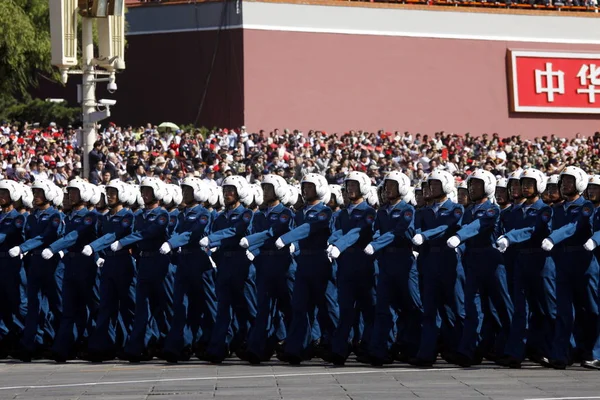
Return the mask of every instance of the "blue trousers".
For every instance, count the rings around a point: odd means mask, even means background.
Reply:
[[[498,336],[495,340],[497,348],[496,353],[501,354],[505,347],[510,332],[512,317],[514,311],[512,301],[509,295],[505,268],[504,268],[502,256],[497,249],[490,247],[470,249],[468,247],[463,257],[466,268],[465,273],[466,277],[465,290],[465,322],[462,336],[458,351],[472,360],[475,356],[475,352],[479,344],[479,337],[478,332],[482,322],[478,306],[479,301],[484,317],[488,316],[496,323]]]
[[[420,295],[418,274],[416,261],[410,248],[400,248],[398,249],[384,249],[378,260],[379,266],[379,275],[377,279],[377,298],[375,322],[369,346],[370,355],[381,360],[388,358],[391,345],[390,338],[390,333],[394,327],[393,309],[403,321],[396,340],[402,353],[414,357],[418,351],[421,332],[422,307]]]
[[[514,272],[513,302],[515,307],[510,334],[504,353],[515,358],[524,360],[526,352],[526,345],[539,356],[550,357],[556,322],[556,291],[555,280],[556,272],[554,262],[548,253],[539,248],[532,249],[522,249],[517,261]]]
[[[164,351],[176,355],[180,355],[183,348],[187,346],[191,348],[195,345],[206,347],[210,340],[215,323],[217,310],[217,300],[215,290],[215,272],[206,253],[199,249],[179,255],[174,284],[174,314],[169,332],[165,340]],[[185,301],[187,296],[187,305]]]
[[[313,337],[311,322],[315,316],[315,310],[317,306],[320,311],[317,315],[320,331],[320,335],[326,342],[330,341],[337,326],[339,317],[336,308],[329,307],[327,303],[327,292],[334,290],[334,276],[332,266],[324,251],[302,255],[302,251],[297,260],[296,279],[292,296],[292,320],[286,341],[285,353],[297,357],[304,358],[308,347]]]
[[[7,334],[15,338],[20,337],[24,328],[24,323],[27,312],[27,298],[23,289],[27,284],[23,264],[20,258],[12,258],[8,257],[0,257],[0,294],[0,318],[7,330]],[[1,341],[8,340],[4,336]],[[16,342],[9,345],[15,346]]]
[[[356,324],[357,310],[361,313],[364,320],[364,327],[363,338],[368,344],[375,318],[375,310],[376,296],[375,292],[376,274],[373,257],[367,255],[360,249],[349,248],[338,258],[337,279],[339,312],[339,321],[332,340],[332,353],[347,358],[349,351],[349,337]]]
[[[556,328],[552,348],[551,359],[568,363],[570,356],[570,340],[572,336],[575,314],[579,320],[581,327],[580,334],[577,338],[577,346],[582,352],[582,356],[584,360],[600,359],[600,355],[596,344],[599,334],[599,315],[598,300],[599,278],[599,266],[593,253],[583,250],[560,247],[553,252],[556,268],[556,293],[557,309]]]
[[[125,353],[134,356],[141,356],[151,339],[157,340],[162,334],[166,335],[169,329],[167,317],[167,291],[165,281],[169,268],[169,257],[154,251],[151,257],[141,256],[137,261],[137,278],[135,296],[135,312],[132,330],[125,347]]]
[[[104,265],[101,272],[100,281],[100,305],[95,329],[89,340],[89,350],[93,352],[115,352],[122,349],[123,343],[118,341],[117,337],[127,337],[132,328],[135,306],[135,293],[134,289],[135,271],[134,260],[129,254],[113,255],[107,252]],[[118,330],[125,330],[119,334]]]
[[[422,290],[421,295],[423,306],[423,315],[420,347],[417,356],[421,360],[434,361],[437,357],[437,345],[440,332],[444,345],[444,350],[456,352],[462,336],[465,316],[464,293],[465,275],[462,265],[458,260],[454,250],[450,249],[432,248],[419,254],[422,264],[420,277]]]
[[[94,258],[67,252],[65,260],[65,269],[63,281],[63,312],[58,331],[52,348],[53,352],[63,357],[68,358],[76,341],[81,340],[91,332],[94,323],[93,318],[97,310],[98,304],[97,292],[95,288],[97,281],[97,266]]]
[[[265,360],[270,358],[275,343],[284,338],[291,324],[292,314],[292,293],[295,277],[296,266],[286,249],[282,251],[264,251],[253,261],[256,269],[257,303],[257,312],[255,322],[248,339],[248,351]],[[280,324],[283,316],[283,326]]]
[[[216,292],[218,300],[215,324],[207,350],[208,354],[215,359],[224,360],[227,356],[228,350],[233,347],[241,347],[247,341],[249,332],[255,320],[257,311],[256,304],[255,268],[246,257],[245,251],[237,251],[219,250],[224,252],[217,256]],[[237,322],[233,337],[228,334],[232,328],[234,317]]]

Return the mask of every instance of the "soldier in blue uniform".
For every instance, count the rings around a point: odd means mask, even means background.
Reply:
[[[598,289],[599,267],[592,251],[585,251],[594,247],[587,241],[592,237],[594,206],[592,202],[585,200],[581,195],[588,185],[588,175],[578,167],[568,166],[561,172],[559,182],[560,191],[565,200],[564,204],[553,206],[552,232],[540,245],[546,251],[551,251],[556,267],[556,281],[557,321],[550,360],[550,365],[556,369],[565,369],[571,360],[570,344],[574,330],[575,314],[580,328],[580,335],[575,336],[577,346],[581,352],[582,366],[597,369],[597,361],[600,357],[595,350],[599,329]]]
[[[516,255],[512,296],[515,309],[509,339],[504,350],[504,356],[497,361],[498,364],[519,369],[526,354],[526,342],[532,351],[530,358],[544,365],[548,365],[556,320],[555,267],[551,256],[540,248],[541,243],[551,232],[552,209],[541,200],[540,195],[545,191],[546,177],[537,169],[526,169],[520,176],[522,194],[525,200],[513,218],[511,229],[498,239],[497,244],[500,251],[504,253],[509,246],[521,244]]]
[[[63,282],[63,314],[60,322],[60,326],[52,348],[53,358],[57,363],[65,362],[70,356],[75,343],[81,344],[89,332],[93,322],[91,317],[97,311],[97,301],[95,289],[97,274],[96,260],[85,256],[81,252],[84,246],[97,238],[97,228],[98,214],[88,209],[89,205],[94,206],[93,200],[100,201],[92,198],[94,194],[91,184],[77,178],[70,181],[67,187],[69,198],[73,208],[70,217],[66,224],[64,237],[56,241],[42,251],[42,258],[48,260],[52,258],[58,253],[66,250],[65,268]]]
[[[160,254],[158,250],[168,237],[168,230],[169,216],[167,211],[158,205],[165,193],[165,184],[157,178],[149,177],[143,179],[140,185],[141,194],[144,204],[143,212],[137,216],[134,222],[134,232],[111,244],[110,251],[118,252],[135,244],[137,248],[137,273],[135,297],[136,303],[132,330],[124,349],[124,357],[131,362],[138,362],[152,358],[151,339],[156,340],[161,332],[167,332],[169,328],[167,321],[167,296],[165,286],[165,280],[169,266],[169,256]]]
[[[496,188],[495,195],[496,201],[501,211],[501,215],[506,210],[510,209],[511,203],[508,188],[508,180],[505,178],[499,178],[496,183]]]
[[[463,180],[457,186],[457,202],[464,207],[465,211],[467,210],[467,207],[469,207],[471,203],[471,199],[470,201],[467,185],[467,182]]]
[[[334,291],[333,285],[335,273],[326,252],[326,243],[331,233],[330,226],[332,212],[323,202],[330,194],[326,179],[321,175],[310,173],[304,176],[301,183],[303,201],[306,207],[297,211],[295,217],[296,228],[278,238],[275,243],[278,249],[288,249],[293,253],[298,247],[296,278],[292,298],[292,321],[286,340],[283,358],[292,364],[300,364],[303,360],[312,357],[308,350],[312,339],[312,330],[311,321],[314,317],[316,306],[322,311],[317,314],[324,347],[328,346],[338,322],[338,310],[327,304],[327,291]]]
[[[374,322],[375,306],[375,290],[376,272],[373,257],[365,254],[362,249],[373,240],[373,228],[376,212],[364,199],[372,194],[370,178],[362,172],[352,171],[346,177],[344,181],[346,192],[350,202],[347,209],[339,214],[336,220],[332,236],[328,241],[330,245],[327,252],[330,258],[337,260],[337,274],[338,300],[340,315],[337,328],[332,339],[331,352],[327,357],[334,365],[343,365],[348,357],[350,334],[358,316],[362,315],[366,327],[362,338],[366,352],[369,341],[371,330]]]
[[[100,293],[100,306],[95,329],[90,338],[88,348],[90,361],[97,362],[114,359],[117,353],[122,351],[124,338],[131,330],[135,305],[134,293],[131,289],[135,276],[135,265],[129,250],[124,249],[114,252],[108,248],[113,243],[132,233],[134,220],[133,213],[123,206],[129,202],[130,197],[135,197],[136,193],[124,183],[117,179],[109,182],[106,188],[107,205],[110,211],[100,219],[99,230],[101,237],[85,246],[82,250],[82,254],[88,257],[98,253],[105,260],[101,272],[99,289]]]
[[[263,192],[263,199],[268,208],[262,213],[256,213],[253,222],[253,234],[240,240],[240,247],[248,249],[248,253],[256,268],[256,280],[258,300],[258,309],[255,323],[248,339],[247,357],[249,362],[256,364],[270,359],[277,343],[285,339],[285,335],[290,326],[292,315],[291,302],[296,266],[288,249],[277,249],[275,242],[280,236],[290,231],[293,226],[294,213],[282,203],[289,195],[288,186],[282,177],[270,174],[264,176],[261,184]],[[283,318],[283,327],[281,323]]]
[[[30,362],[35,353],[44,351],[54,337],[62,314],[61,297],[61,288],[55,278],[55,274],[59,259],[58,254],[47,261],[41,255],[43,249],[58,239],[62,232],[63,225],[60,213],[51,205],[57,196],[62,195],[49,180],[36,180],[32,186],[34,211],[28,216],[25,228],[25,242],[9,250],[9,256],[17,258],[27,253],[29,265],[27,276],[27,312],[21,344],[22,352],[19,358],[25,362]],[[43,311],[40,306],[40,297],[48,305]],[[41,330],[42,335],[38,334]]]
[[[547,181],[547,185],[545,193],[545,198],[543,198],[544,202],[548,205],[552,207],[563,202],[562,196],[560,192],[558,184],[559,180],[559,174],[555,174],[548,177]]]
[[[477,307],[477,297],[479,296],[484,318],[488,315],[496,323],[498,334],[496,341],[496,354],[502,353],[510,331],[513,311],[513,305],[508,292],[506,273],[501,253],[494,246],[498,236],[498,229],[500,210],[498,206],[490,201],[493,197],[495,189],[496,179],[490,172],[479,169],[469,176],[467,181],[470,199],[475,204],[470,211],[472,221],[465,224],[465,219],[460,230],[453,236],[448,239],[447,244],[453,250],[463,243],[466,245],[462,258],[466,276],[465,289],[465,321],[462,338],[456,353],[448,357],[450,361],[466,368],[480,361],[481,352],[475,353],[479,344],[477,331],[480,323],[480,316]]]
[[[0,339],[0,357],[4,358],[7,353],[14,354],[19,340],[23,332],[25,318],[27,310],[27,298],[22,290],[26,284],[25,272],[22,261],[19,257],[10,257],[8,250],[22,244],[24,240],[25,217],[15,207],[20,202],[23,192],[20,185],[14,181],[2,180],[0,184],[0,206],[2,211],[0,215],[0,263],[1,267],[0,292],[0,320],[7,330]]]
[[[253,196],[248,183],[242,176],[230,176],[225,178],[222,185],[224,202],[226,209],[218,215],[212,226],[212,233],[200,240],[200,246],[207,248],[219,248],[212,255],[213,259],[217,266],[216,289],[218,299],[216,321],[206,353],[208,360],[214,363],[221,363],[228,355],[230,350],[244,352],[246,346],[245,341],[256,316],[256,302],[255,269],[246,256],[246,250],[239,246],[240,240],[251,232],[253,213],[241,204],[250,196]],[[234,317],[237,324],[235,335],[228,334],[233,330]]]
[[[376,313],[374,326],[369,345],[370,363],[377,366],[394,361],[390,357],[391,342],[390,333],[394,326],[393,312],[398,313],[398,319],[402,321],[396,341],[402,357],[414,357],[418,351],[421,329],[422,308],[416,260],[413,251],[411,240],[414,235],[415,208],[401,199],[409,194],[410,180],[405,174],[393,170],[384,177],[384,188],[388,202],[388,207],[379,209],[375,222],[375,239],[364,248],[364,252],[370,256],[376,254],[379,270],[376,297]]]
[[[413,244],[419,246],[419,258],[421,262],[421,279],[423,310],[423,318],[419,352],[409,363],[418,366],[430,366],[436,362],[438,337],[440,330],[445,352],[456,352],[462,335],[465,315],[464,304],[464,290],[465,274],[456,252],[446,246],[446,241],[460,229],[464,208],[448,198],[455,192],[454,179],[447,171],[435,170],[428,177],[427,182],[434,204],[424,210],[421,215],[421,228],[412,239]]]
[[[182,181],[182,201],[185,205],[184,209],[179,213],[175,231],[169,240],[164,243],[160,249],[161,254],[173,253],[176,269],[174,285],[174,314],[171,327],[165,341],[163,356],[168,362],[176,363],[180,360],[187,360],[194,351],[202,357],[208,345],[215,324],[217,303],[214,280],[215,272],[207,254],[202,249],[199,244],[200,239],[209,233],[209,228],[212,224],[212,213],[203,206],[209,201],[210,192],[206,184],[198,178],[188,177]],[[187,296],[187,307],[184,303]]]

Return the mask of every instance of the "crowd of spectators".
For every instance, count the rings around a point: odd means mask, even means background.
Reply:
[[[298,183],[305,173],[314,172],[324,175],[330,183],[341,184],[349,170],[365,171],[376,185],[388,170],[403,170],[415,184],[434,168],[441,167],[452,173],[458,181],[463,180],[473,169],[483,167],[498,176],[506,176],[512,171],[533,167],[549,174],[558,173],[565,165],[577,165],[592,173],[600,173],[600,131],[584,137],[581,133],[569,139],[550,135],[528,140],[519,136],[501,137],[495,133],[475,135],[469,133],[459,134],[441,131],[430,135],[413,132],[379,130],[375,132],[359,130],[337,133],[314,130],[306,132],[284,129],[262,130],[251,134],[243,127],[232,129],[220,129],[206,132],[161,130],[156,126],[148,124],[144,127],[120,127],[111,123],[100,129],[93,150],[88,154],[91,170],[87,179],[94,184],[104,184],[115,178],[139,184],[143,176],[157,176],[169,183],[177,183],[188,174],[219,182],[230,174],[242,175],[251,183],[259,181],[264,174],[274,173],[282,176],[292,183]],[[76,129],[70,126],[62,128],[53,123],[46,127],[27,124],[10,124],[3,121],[0,127],[0,163],[2,177],[25,182],[41,177],[52,179],[59,186],[64,187],[70,178],[82,175],[82,159],[81,140]]]

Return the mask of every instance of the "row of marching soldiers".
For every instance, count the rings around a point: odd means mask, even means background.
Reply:
[[[560,370],[578,360],[583,367],[600,369],[599,269],[595,250],[600,241],[600,176],[588,176],[579,167],[568,167],[558,176],[548,177],[532,168],[501,181],[485,170],[476,170],[457,188],[452,174],[436,169],[415,189],[406,175],[396,171],[387,174],[378,189],[363,172],[349,172],[342,186],[329,185],[322,175],[307,173],[298,189],[276,175],[266,175],[259,187],[238,176],[227,177],[219,188],[197,178],[185,178],[180,187],[147,177],[136,187],[116,180],[102,188],[74,178],[63,193],[49,181],[36,181],[31,188],[11,181],[0,181],[0,257],[2,264],[0,286],[0,356],[22,359],[49,358],[61,363],[74,357],[97,362],[118,358],[138,362],[158,357],[174,363],[195,357],[218,364],[233,355],[256,365],[273,357],[294,365],[315,357],[342,366],[353,352],[358,361],[376,366],[399,361],[419,366],[432,366],[439,358],[464,367],[480,364],[484,358],[517,369],[525,359]]]

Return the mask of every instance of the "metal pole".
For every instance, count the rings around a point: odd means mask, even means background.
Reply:
[[[82,20],[82,64],[83,69],[82,88],[82,104],[83,126],[82,136],[83,142],[83,174],[82,178],[87,179],[93,166],[89,165],[89,154],[93,148],[93,145],[96,140],[95,122],[90,121],[90,115],[96,110],[95,85],[95,76],[94,67],[92,61],[94,57],[93,40],[93,19],[84,17]]]

